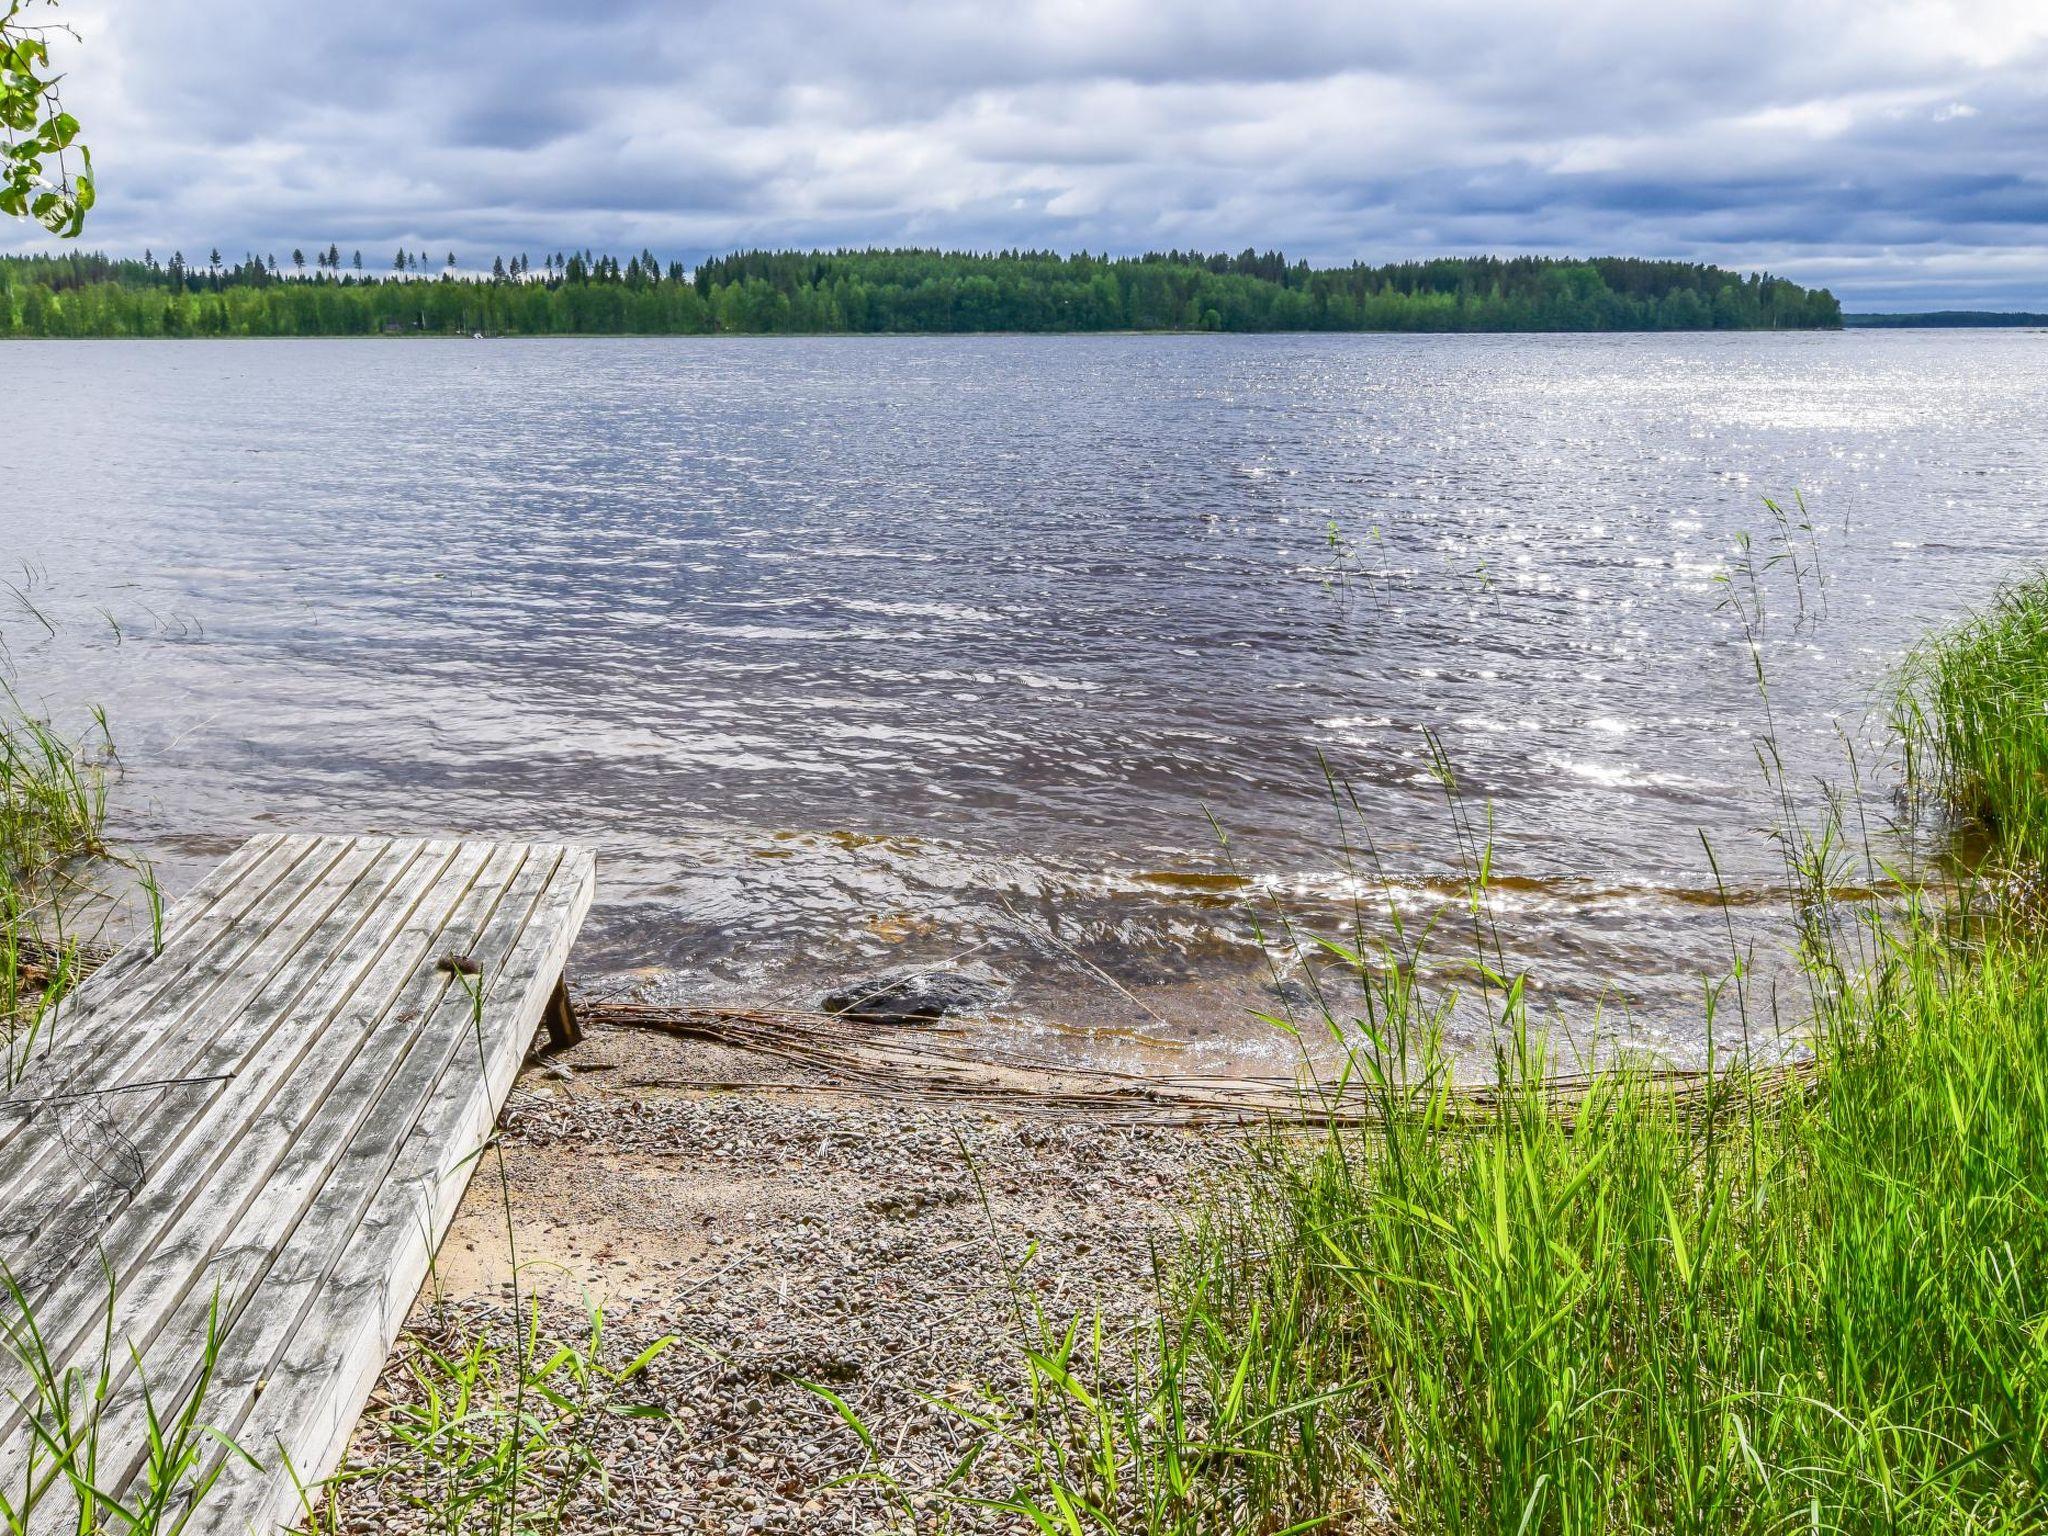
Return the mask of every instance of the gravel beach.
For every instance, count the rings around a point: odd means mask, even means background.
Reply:
[[[379,1470],[342,1486],[335,1528],[366,1533],[434,1528],[424,1509],[440,1497],[411,1471],[419,1462],[393,1428],[392,1406],[420,1400],[412,1357],[482,1338],[510,1339],[513,1320],[507,1206],[525,1305],[540,1304],[544,1335],[582,1345],[592,1302],[603,1307],[603,1359],[617,1366],[666,1334],[679,1339],[617,1397],[662,1409],[663,1418],[595,1417],[592,1436],[609,1489],[586,1477],[562,1529],[580,1532],[868,1532],[908,1528],[903,1506],[875,1483],[834,1484],[869,1463],[860,1440],[829,1402],[796,1382],[828,1385],[869,1425],[886,1467],[910,1490],[934,1487],[967,1446],[965,1427],[919,1394],[971,1402],[980,1387],[1008,1393],[1020,1383],[1021,1312],[1035,1298],[1054,1319],[1101,1314],[1113,1334],[1150,1312],[1156,1254],[1169,1253],[1190,1194],[1237,1145],[1228,1133],[1003,1114],[844,1092],[795,1074],[788,1088],[704,1091],[688,1085],[759,1077],[761,1062],[715,1044],[636,1030],[605,1030],[522,1078],[502,1122],[503,1181],[492,1155],[479,1167],[431,1281],[356,1433],[350,1464]],[[977,1471],[983,1491],[1000,1487],[1007,1470],[991,1460]]]

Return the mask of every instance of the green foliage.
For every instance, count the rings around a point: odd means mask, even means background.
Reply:
[[[60,106],[59,77],[51,74],[47,35],[53,28],[31,25],[23,19],[33,0],[0,0],[0,128],[4,128],[7,143],[0,151],[0,214],[33,218],[59,238],[76,237],[96,198],[89,151],[78,141],[79,123]],[[76,154],[80,167],[74,174],[68,162]]]
[[[96,337],[423,334],[579,334],[1083,332],[1119,330],[1296,331],[1466,331],[1829,328],[1841,323],[1834,297],[1775,278],[1677,262],[1476,258],[1324,270],[1249,251],[1230,257],[1174,252],[1127,258],[1024,252],[986,254],[872,250],[823,253],[741,253],[705,262],[693,274],[644,252],[626,261],[584,253],[548,258],[537,276],[524,258],[498,258],[489,277],[415,276],[431,266],[400,253],[389,276],[342,269],[336,250],[310,274],[283,275],[253,255],[232,266],[189,266],[180,252],[163,263],[81,255],[0,259],[0,335]]]
[[[1364,1055],[1385,1109],[1366,1133],[1282,1157],[1247,1192],[1262,1248],[1228,1228],[1200,1251],[1202,1280],[1234,1301],[1212,1319],[1286,1433],[1263,1444],[1292,1473],[1268,1494],[1299,1510],[1385,1497],[1403,1529],[1455,1531],[2034,1530],[2048,1514],[2048,1232],[2039,1195],[2048,1183],[2048,964],[2037,952],[2000,946],[1971,959],[1915,924],[1891,936],[1881,973],[1824,1026],[1814,1092],[1737,1070],[1692,1103],[1627,1069],[1601,1074],[1562,1116],[1519,1021],[1490,1115],[1475,1126],[1458,1115],[1440,1071],[1414,1076],[1373,1046]]]
[[[95,715],[97,744],[73,744],[45,722],[20,711],[12,695],[0,687],[0,759],[0,901],[25,897],[66,860],[102,851],[101,834],[106,808],[106,784],[103,765],[112,748],[103,717]]]
[[[32,1300],[4,1265],[0,1265],[0,1345],[25,1383],[14,1404],[25,1412],[28,1454],[18,1483],[0,1492],[0,1536],[33,1536],[65,1529],[83,1536],[178,1536],[205,1528],[201,1510],[229,1456],[250,1460],[240,1447],[205,1422],[205,1405],[219,1357],[221,1334],[217,1295],[209,1311],[206,1335],[199,1348],[199,1377],[175,1416],[163,1413],[131,1345],[129,1355],[141,1385],[143,1460],[122,1497],[104,1487],[102,1463],[124,1459],[134,1447],[104,1442],[106,1423],[116,1391],[113,1321],[118,1293],[110,1270],[97,1360],[91,1368],[58,1365],[36,1316]]]
[[[1952,813],[1989,837],[1993,851],[2009,865],[2035,874],[2048,865],[2048,576],[2035,576],[2004,589],[1984,612],[1922,649],[1909,664],[1904,701],[1908,742],[1917,749],[1920,767]]]
[[[1875,329],[1914,328],[1990,328],[2013,327],[2040,328],[2048,327],[2048,314],[2018,311],[1980,311],[1947,310],[1919,313],[1867,313],[1844,315],[1844,327]]]
[[[1969,953],[1910,917],[1886,935],[1877,973],[1829,1012],[1811,1073],[1732,1069],[1689,1095],[1628,1066],[1604,1071],[1562,1102],[1511,987],[1499,1078],[1480,1096],[1455,1091],[1435,1041],[1439,1017],[1403,979],[1402,957],[1370,956],[1353,1057],[1368,1123],[1306,1143],[1277,1134],[1263,1144],[1184,1249],[1133,1371],[1103,1351],[1101,1327],[1034,1319],[1023,1340],[1031,1384],[1023,1397],[954,1404],[990,1464],[1023,1465],[1022,1479],[991,1494],[962,1479],[937,1493],[940,1512],[995,1506],[1046,1532],[1210,1534],[1392,1528],[1416,1532],[2042,1531],[2048,1519],[2048,955],[2001,940]]]
[[[410,1330],[400,1345],[401,1384],[375,1423],[390,1454],[377,1465],[352,1470],[323,1490],[326,1501],[313,1511],[316,1529],[348,1525],[344,1505],[349,1484],[367,1479],[388,1484],[419,1517],[420,1528],[448,1536],[548,1536],[571,1527],[580,1502],[603,1507],[606,1471],[594,1445],[602,1419],[660,1419],[664,1411],[633,1397],[634,1384],[675,1341],[665,1336],[623,1364],[612,1363],[601,1305],[587,1307],[587,1331],[579,1344],[545,1340],[537,1302],[522,1322],[516,1316],[507,1341],[450,1305],[440,1306]]]
[[[62,923],[51,899],[61,875],[73,861],[102,851],[101,833],[106,807],[105,757],[112,752],[103,717],[98,716],[99,750],[71,744],[44,722],[24,713],[0,684],[0,1088],[11,1089],[20,1081],[38,1041],[45,1038],[63,997],[77,977],[75,948],[48,938]]]

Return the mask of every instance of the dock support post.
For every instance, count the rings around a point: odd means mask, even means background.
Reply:
[[[548,1051],[562,1050],[581,1043],[584,1036],[566,985],[566,974],[558,977],[552,994],[543,1014]]]

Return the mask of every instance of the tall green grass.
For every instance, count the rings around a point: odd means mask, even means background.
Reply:
[[[1996,852],[2013,865],[2037,868],[2048,862],[2048,573],[2008,586],[1983,613],[1920,650],[1912,661],[1905,701],[1907,743],[1922,755],[1921,773],[1955,816],[1982,829]]]
[[[1811,1070],[1727,1070],[1689,1094],[1626,1066],[1604,1071],[1562,1104],[1516,997],[1500,1080],[1483,1100],[1456,1090],[1411,988],[1382,982],[1355,1057],[1374,1113],[1366,1128],[1264,1142],[1169,1268],[1153,1330],[1130,1350],[1107,1349],[1098,1326],[1030,1317],[1026,1395],[957,1406],[1029,1471],[1006,1491],[957,1487],[954,1509],[992,1503],[1043,1530],[1196,1533],[1379,1528],[1441,1532],[2024,1531],[2048,1528],[2048,956],[2002,938],[1961,950],[1933,926],[1906,919],[1887,938],[1882,966],[1824,1023]]]
[[[101,1483],[101,1459],[122,1460],[133,1447],[106,1443],[104,1430],[114,1391],[114,1366],[126,1342],[116,1343],[112,1327],[118,1296],[110,1270],[98,1351],[89,1364],[63,1364],[53,1357],[25,1292],[4,1265],[0,1265],[0,1345],[21,1365],[28,1380],[19,1402],[28,1409],[26,1455],[16,1483],[0,1488],[0,1536],[52,1536],[61,1531],[83,1536],[179,1536],[205,1529],[203,1505],[222,1472],[221,1451],[240,1456],[240,1450],[206,1425],[201,1415],[221,1349],[217,1297],[209,1315],[206,1335],[198,1346],[200,1372],[197,1386],[175,1410],[157,1401],[143,1378],[143,1465],[121,1494]]]
[[[979,1447],[937,1494],[935,1523],[1005,1520],[1044,1532],[1622,1532],[2028,1532],[2048,1530],[2048,943],[1993,904],[1960,911],[1916,895],[1850,919],[1820,891],[1795,891],[1805,964],[1817,968],[1809,1061],[1765,1065],[1746,1056],[1741,982],[1706,992],[1706,1028],[1724,1043],[1709,1072],[1681,1085],[1623,1060],[1559,1090],[1518,978],[1489,967],[1500,950],[1477,944],[1471,984],[1492,998],[1500,1045],[1491,1083],[1455,1086],[1441,1035],[1452,999],[1423,991],[1415,944],[1325,945],[1359,985],[1347,1002],[1326,994],[1325,1022],[1347,1045],[1344,1090],[1372,1107],[1363,1127],[1264,1138],[1163,1270],[1157,1316],[1135,1339],[1026,1311],[1026,1390],[953,1405]],[[1908,720],[1939,796],[1979,822],[2004,866],[2040,874],[2048,827],[2047,583],[2034,583],[1920,653],[1907,680]],[[1786,827],[1793,880],[1822,879],[1843,844],[1830,818],[1817,834]]]
[[[64,876],[79,861],[102,852],[107,789],[104,765],[113,752],[104,717],[96,711],[97,744],[73,744],[43,721],[21,711],[12,694],[0,684],[0,1089],[15,1086],[31,1051],[76,975],[76,957],[63,935]]]
[[[107,782],[101,765],[112,748],[104,717],[95,711],[97,746],[71,743],[45,722],[21,710],[11,695],[0,689],[0,895],[19,903],[71,860],[103,851],[102,832],[106,811]]]

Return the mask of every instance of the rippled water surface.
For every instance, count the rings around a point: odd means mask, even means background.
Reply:
[[[972,954],[1016,982],[1013,1031],[1064,1020],[1118,1052],[1130,1033],[1194,1042],[1179,1058],[1213,1066],[1278,1060],[1270,954],[1291,974],[1269,907],[1335,926],[1352,897],[1453,914],[1460,845],[1425,743],[1438,735],[1477,824],[1492,807],[1503,932],[1552,1007],[1689,1058],[1699,1050],[1699,986],[1729,955],[1703,834],[1735,895],[1742,942],[1774,928],[1772,809],[1754,754],[1764,715],[1739,614],[1749,535],[1778,740],[1798,775],[1842,772],[1841,738],[1875,743],[1864,709],[1903,647],[2043,553],[2048,336],[2027,332],[1647,337],[1256,337],[10,344],[0,387],[15,452],[0,484],[0,633],[17,686],[73,725],[104,704],[125,762],[114,831],[181,883],[253,828],[444,829],[585,839],[600,848],[601,890],[577,968],[666,996],[800,1003],[878,966]],[[1319,757],[1350,787],[1374,848],[1340,836]],[[1875,758],[1869,804],[1882,810],[1888,765]]]

